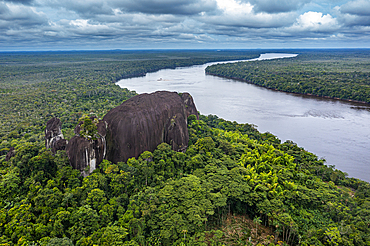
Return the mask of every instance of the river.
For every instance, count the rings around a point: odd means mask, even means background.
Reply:
[[[209,75],[205,75],[205,67],[216,63],[209,63],[202,65],[172,69],[164,69],[153,73],[149,73],[143,77],[124,79],[117,82],[119,86],[141,93],[148,93],[160,90],[183,92],[189,92],[193,97],[198,110],[203,115],[213,114],[225,119],[242,123],[254,124],[260,132],[270,132],[283,141],[291,140],[307,150],[326,160],[326,165],[335,165],[336,168],[348,173],[349,177],[355,177],[370,182],[370,106],[362,104],[341,101],[286,93],[267,89],[243,82]],[[280,58],[289,59],[297,54],[285,54],[272,53],[260,55],[259,60]]]

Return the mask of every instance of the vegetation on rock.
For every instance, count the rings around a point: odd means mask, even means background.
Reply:
[[[79,119],[79,122],[83,122],[80,127],[80,133],[79,131],[80,136],[81,136],[89,140],[96,140],[98,136],[97,124],[99,123],[97,118],[95,118],[91,119],[89,116],[85,115]]]
[[[272,134],[258,132],[253,125],[226,121],[215,116],[200,116],[199,121],[192,114],[188,119],[189,147],[185,153],[172,151],[170,144],[162,143],[152,152],[145,152],[137,158],[132,158],[125,162],[111,163],[105,159],[94,172],[85,178],[80,175],[80,171],[72,168],[64,150],[59,151],[54,155],[44,147],[44,127],[48,119],[55,116],[61,119],[64,137],[69,138],[74,135],[73,130],[82,115],[94,112],[101,118],[109,110],[135,94],[112,84],[115,79],[114,71],[126,71],[122,64],[131,64],[121,61],[125,55],[132,58],[131,71],[138,71],[137,64],[149,64],[148,59],[159,67],[166,63],[188,62],[186,58],[164,58],[152,53],[120,54],[88,53],[68,56],[57,54],[30,54],[33,58],[24,63],[25,56],[2,54],[1,84],[0,179],[0,245],[259,245],[370,245],[370,184],[346,175],[290,141],[282,143]],[[5,162],[6,153],[14,146],[14,156]],[[69,65],[72,61],[76,62],[76,69]]]

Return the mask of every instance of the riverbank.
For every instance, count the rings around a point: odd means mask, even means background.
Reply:
[[[367,164],[370,157],[368,149],[370,130],[366,122],[370,122],[370,110],[358,110],[368,106],[364,104],[360,104],[327,98],[286,93],[278,93],[274,90],[237,80],[230,80],[215,76],[206,76],[205,68],[213,63],[183,68],[161,70],[153,73],[149,73],[142,77],[125,79],[117,83],[120,87],[135,91],[139,93],[149,93],[160,90],[183,92],[189,92],[193,97],[198,110],[203,115],[216,115],[224,119],[241,123],[250,123],[256,125],[260,132],[270,132],[283,141],[291,140],[300,146],[326,160],[328,165],[334,165],[339,169],[348,173],[350,177],[354,177],[369,181],[370,169]],[[282,62],[287,63],[297,58],[269,60],[254,62],[239,62],[229,65],[246,64],[257,64],[261,68],[266,63]]]
[[[280,89],[265,86],[254,83],[251,81],[243,79],[237,77],[220,75],[214,73],[206,72],[205,74],[219,77],[229,79],[235,80],[248,83],[260,87],[275,91],[279,91],[282,92],[296,95],[300,95],[318,98],[323,98],[327,99],[338,100],[346,102],[350,102],[363,104],[368,105],[370,106],[370,104],[369,102],[353,100],[354,99],[344,99],[336,97],[324,96],[317,95],[309,93],[304,93],[294,92],[283,90],[278,90]]]
[[[350,244],[355,240],[355,245],[366,245],[369,241],[370,229],[366,225],[370,219],[369,207],[370,185],[365,181],[346,177],[346,171],[350,176],[369,181],[368,150],[370,113],[353,110],[345,103],[330,104],[325,100],[309,100],[267,90],[245,83],[229,81],[213,76],[205,76],[204,66],[162,70],[142,77],[123,80],[118,83],[122,88],[112,83],[117,77],[163,66],[164,62],[154,60],[147,62],[88,62],[77,67],[74,61],[85,57],[75,57],[70,64],[60,67],[53,65],[54,58],[49,58],[48,66],[34,64],[36,58],[45,63],[45,57],[21,57],[21,61],[28,61],[10,69],[0,65],[1,82],[9,86],[13,93],[0,98],[0,192],[1,242],[6,245],[135,245],[149,243],[165,245],[196,244],[218,244],[233,245],[251,240],[254,244],[275,244],[280,238],[290,245],[307,244],[323,245],[328,242],[328,237],[335,236],[334,241]],[[72,169],[65,151],[60,151],[55,155],[45,148],[45,129],[48,119],[56,116],[61,120],[63,136],[68,139],[75,135],[74,129],[82,116],[95,115],[101,118],[110,110],[136,94],[125,87],[142,92],[153,90],[189,91],[202,115],[197,122],[193,116],[188,119],[189,145],[185,153],[173,151],[169,145],[162,144],[152,153],[147,152],[139,158],[113,164],[105,159],[90,176],[82,178],[79,171]],[[6,154],[14,146],[15,155],[5,162]],[[39,81],[42,73],[43,82],[22,85],[22,82]],[[328,157],[328,165],[315,155]],[[279,139],[268,133],[261,133],[260,129],[277,134]],[[259,132],[254,125],[240,123],[249,122],[259,125]],[[232,120],[225,121],[213,115]],[[280,143],[288,138],[294,140]],[[213,116],[202,116],[212,112]]]
[[[304,53],[294,58],[244,62],[228,64],[215,64],[206,68],[206,73],[216,76],[235,79],[267,88],[290,93],[327,98],[352,102],[370,104],[370,88],[368,83],[370,76],[370,51],[344,53],[340,53],[325,51],[317,51],[319,52]]]

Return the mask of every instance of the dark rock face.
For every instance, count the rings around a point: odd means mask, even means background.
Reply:
[[[187,92],[180,95],[174,92],[160,91],[150,94],[140,94],[126,101],[106,114],[103,119],[107,124],[107,156],[105,158],[115,163],[122,161],[126,161],[132,157],[137,157],[145,151],[154,151],[158,144],[165,142],[171,145],[174,151],[184,151],[187,147],[189,138],[187,127],[187,117],[191,114],[195,114],[199,119],[199,116],[192,98]]]
[[[96,140],[88,140],[83,137],[77,136],[73,136],[70,140],[67,146],[67,150],[66,150],[71,166],[75,169],[79,170],[84,177],[88,176],[88,175],[94,171],[104,158],[105,154],[105,138],[99,138]]]
[[[105,139],[106,133],[106,125],[104,121],[99,121],[97,125],[97,129],[100,137],[96,139],[87,139],[79,135],[82,123],[84,122],[81,122],[76,126],[74,131],[77,135],[71,138],[67,146],[66,151],[71,164],[73,168],[80,170],[82,175],[85,177],[87,176],[95,170],[105,157],[106,151],[106,143]],[[93,120],[97,117],[92,116],[94,117],[89,118]]]
[[[47,149],[51,149],[51,150],[54,155],[58,150],[62,150],[66,149],[67,142],[64,138],[61,129],[61,124],[62,126],[60,119],[54,117],[47,122],[47,125],[45,131],[45,145]]]
[[[195,115],[199,121],[199,115],[192,97],[189,93],[183,93],[182,92],[181,97],[185,105],[186,111],[186,118],[191,115]]]
[[[5,161],[9,161],[11,158],[15,156],[15,154],[14,147],[10,147],[8,152],[5,158]]]
[[[65,150],[67,146],[68,143],[66,139],[60,139],[58,140],[54,143],[53,144],[51,150],[54,155],[58,150]]]
[[[126,162],[130,157],[137,157],[146,150],[153,152],[160,143],[165,142],[171,145],[173,150],[178,151],[185,151],[187,147],[189,138],[187,127],[187,117],[193,113],[199,120],[199,116],[191,95],[187,93],[178,94],[174,92],[161,91],[150,94],[142,94],[134,97],[126,101],[106,114],[103,120],[99,120],[94,116],[86,118],[77,125],[74,130],[76,135],[67,143],[61,131],[61,121],[57,118],[53,118],[47,122],[47,126],[45,132],[45,141],[46,148],[50,148],[54,154],[58,150],[65,149],[72,167],[80,171],[83,176],[86,177],[95,170],[102,161],[105,158],[115,163],[122,161]],[[13,152],[10,150],[6,158],[10,159]]]

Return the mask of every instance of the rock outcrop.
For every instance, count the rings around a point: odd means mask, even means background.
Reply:
[[[51,149],[52,153],[54,154],[59,150],[65,150],[66,148],[67,142],[64,138],[61,129],[62,124],[59,118],[54,117],[47,122],[47,125],[45,131],[45,145],[47,149]]]
[[[160,91],[155,93],[138,95],[126,101],[119,106],[111,110],[104,116],[103,120],[99,120],[94,116],[90,118],[86,116],[74,129],[76,135],[70,139],[68,143],[63,137],[61,130],[61,121],[57,118],[53,118],[47,122],[47,126],[45,132],[46,148],[50,148],[54,154],[58,150],[65,149],[72,167],[80,171],[83,176],[86,177],[95,170],[104,158],[115,163],[123,161],[125,162],[132,157],[137,157],[145,151],[149,151],[153,152],[159,144],[164,142],[170,144],[175,151],[185,151],[188,145],[189,138],[187,127],[187,117],[193,113],[199,119],[198,113],[192,98],[190,94],[186,93],[179,94],[175,92]]]
[[[105,158],[115,163],[127,160],[132,157],[137,157],[145,151],[154,151],[158,144],[165,142],[171,145],[173,150],[178,151],[185,151],[187,147],[189,138],[187,127],[187,118],[190,114],[194,114],[199,118],[195,105],[190,94],[184,93],[180,95],[175,92],[161,91],[149,94],[140,94],[126,101],[106,114],[103,119],[107,124],[107,156]]]
[[[106,126],[105,122],[96,120],[96,117],[90,117],[91,120],[96,122],[97,130],[97,136],[90,138],[83,137],[80,133],[81,129],[81,125],[85,122],[79,122],[74,131],[76,136],[72,137],[68,143],[66,151],[71,164],[74,169],[80,170],[82,175],[85,177],[87,176],[95,170],[105,157],[106,151],[106,143],[105,139],[106,133]]]
[[[186,119],[191,115],[195,115],[199,121],[199,115],[192,97],[189,93],[181,93],[181,97],[185,105],[186,111]]]

